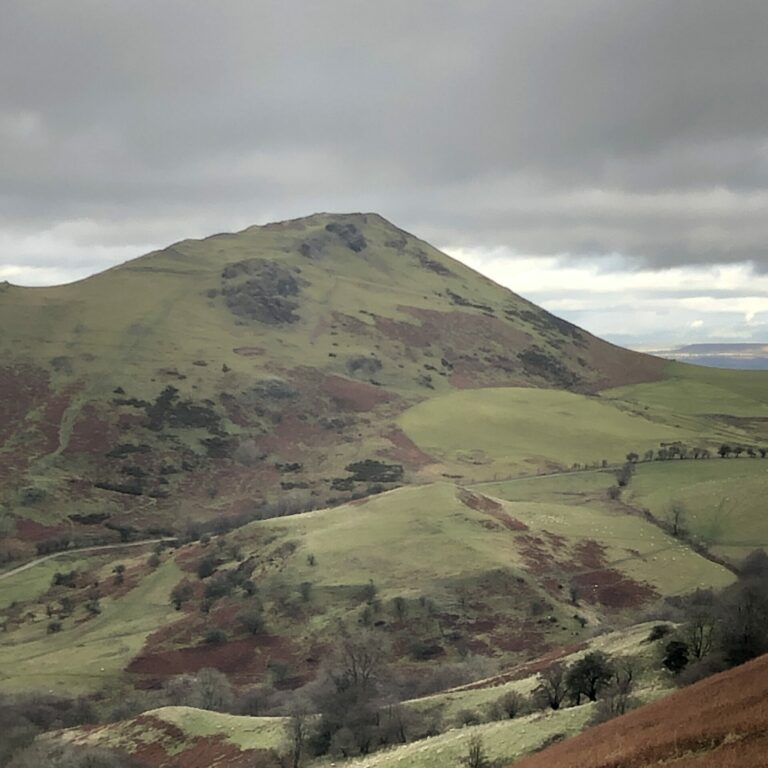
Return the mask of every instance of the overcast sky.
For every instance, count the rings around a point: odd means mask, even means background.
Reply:
[[[547,308],[604,336],[633,345],[713,339],[768,341],[768,3],[763,0],[386,0],[66,0],[0,0],[0,279],[30,286],[74,280],[175,240],[328,210],[376,211]]]

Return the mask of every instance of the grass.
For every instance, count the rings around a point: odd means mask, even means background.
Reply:
[[[740,417],[768,417],[768,377],[764,371],[729,370],[675,363],[667,365],[665,379],[661,381],[611,389],[603,393],[608,396],[650,407],[669,411],[677,415],[726,415]]]
[[[152,710],[146,714],[157,718],[178,727],[191,739],[222,735],[230,742],[238,746],[241,750],[258,749],[279,749],[284,746],[287,718],[277,717],[256,717],[240,716],[197,709],[190,707],[174,706]]]
[[[530,715],[514,720],[501,721],[452,730],[443,734],[345,762],[347,768],[444,768],[461,765],[460,759],[466,754],[471,737],[480,736],[489,759],[513,760],[531,752],[553,737],[574,735],[584,729],[591,713],[592,705],[586,705],[581,707]],[[328,760],[321,765],[332,763]]]
[[[682,503],[686,510],[686,527],[694,537],[706,543],[714,552],[738,560],[757,547],[768,547],[768,519],[765,514],[765,490],[768,479],[768,462],[758,459],[717,459],[705,461],[687,461],[657,462],[639,465],[630,485],[629,499],[635,506],[648,508],[658,519],[667,520],[673,502]]]
[[[605,502],[579,505],[532,502],[511,502],[506,507],[510,514],[530,526],[532,530],[560,535],[573,544],[583,540],[595,541],[604,547],[604,556],[608,566],[616,568],[638,582],[650,584],[662,595],[683,594],[703,585],[719,588],[732,583],[734,577],[728,570],[701,557],[684,544],[641,517],[630,514]]]
[[[365,606],[364,589],[372,581],[380,612],[375,616],[390,621],[391,601],[397,596],[409,600],[410,621],[416,621],[419,598],[427,598],[461,622],[477,618],[491,619],[495,628],[469,631],[473,637],[495,644],[518,631],[521,622],[531,621],[530,605],[537,597],[550,607],[555,619],[543,630],[549,643],[578,641],[585,634],[573,621],[574,610],[587,616],[593,626],[612,621],[610,610],[636,599],[635,586],[650,585],[660,595],[678,595],[703,585],[719,588],[731,583],[734,577],[727,569],[706,559],[627,508],[596,496],[576,502],[486,500],[504,515],[525,525],[527,530],[508,530],[490,513],[466,505],[461,490],[448,483],[399,489],[355,504],[252,524],[236,536],[246,552],[259,552],[262,561],[273,562],[273,569],[262,573],[260,582],[267,594],[275,583],[290,594],[297,594],[303,581],[312,584],[311,613],[300,626],[285,627],[287,633],[328,633],[337,617],[357,622],[357,612]],[[525,488],[552,497],[555,488],[573,484],[575,478],[540,478],[482,487],[482,491]],[[593,585],[612,569],[631,581],[621,586],[620,602],[603,605],[603,587]],[[581,564],[582,548],[590,542],[598,544],[602,565]],[[568,580],[577,576],[585,599],[576,610],[569,602]],[[589,476],[594,487],[601,488],[605,477],[597,472]],[[507,574],[511,584],[518,580],[516,588],[492,586],[507,583],[499,575]],[[553,580],[564,585],[559,593],[553,593]],[[533,541],[539,541],[542,551],[529,549]],[[546,544],[559,536],[560,544]]]
[[[401,427],[421,449],[434,456],[451,472],[480,480],[489,480],[514,474],[533,474],[542,467],[567,468],[574,464],[598,464],[604,460],[613,463],[623,461],[627,453],[657,449],[661,443],[679,441],[690,443],[706,439],[703,426],[692,421],[678,426],[623,407],[609,400],[562,391],[525,388],[488,388],[490,389],[456,391],[429,399],[409,409],[399,419]]]
[[[77,625],[72,618],[65,620],[63,630],[53,635],[46,634],[47,618],[41,610],[35,621],[0,639],[0,683],[4,690],[41,689],[68,692],[86,692],[114,686],[120,681],[125,666],[139,651],[148,635],[169,620],[174,612],[169,603],[169,592],[182,575],[173,560],[167,560],[137,586],[118,599],[103,599],[101,614]]]
[[[285,748],[287,718],[277,717],[255,717],[239,716],[181,706],[169,706],[143,712],[139,720],[131,719],[87,729],[74,728],[46,737],[54,741],[60,740],[81,746],[96,746],[130,752],[151,745],[155,748],[160,747],[171,758],[189,750],[194,750],[199,740],[215,737],[223,737],[225,744],[232,744],[242,751],[251,750],[271,750],[281,751]],[[174,727],[173,731],[164,730],[161,723],[166,723]]]
[[[430,584],[484,572],[490,567],[498,567],[509,562],[508,552],[500,551],[495,536],[476,523],[485,517],[466,507],[458,497],[455,485],[446,482],[423,486],[407,487],[376,496],[362,504],[353,504],[255,524],[254,530],[272,530],[295,542],[298,548],[290,563],[292,580],[310,580],[318,587],[366,584],[372,576],[383,595],[408,594],[418,596]],[[310,566],[306,561],[309,554],[316,556],[316,566]]]
[[[58,557],[45,561],[15,575],[0,580],[0,612],[14,603],[23,603],[34,602],[49,589],[53,577],[56,572],[65,572],[79,569],[85,564],[93,561],[78,555],[68,555],[64,553]]]
[[[582,504],[587,500],[605,500],[607,489],[616,484],[615,469],[580,471],[570,474],[538,475],[530,477],[521,477],[511,480],[480,483],[472,486],[483,493],[510,501],[528,501]]]

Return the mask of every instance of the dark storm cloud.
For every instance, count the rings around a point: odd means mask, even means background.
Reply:
[[[160,244],[181,237],[324,210],[375,210],[442,245],[501,245],[529,254],[569,253],[574,258],[616,253],[651,266],[753,259],[759,269],[768,263],[768,92],[767,2],[742,0],[569,0],[441,2],[243,1],[6,0],[0,8],[0,226],[8,243],[20,243],[41,229],[77,248],[110,247]],[[57,247],[20,247],[20,257],[4,251],[1,262],[55,265]]]

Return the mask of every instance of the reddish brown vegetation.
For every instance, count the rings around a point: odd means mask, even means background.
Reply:
[[[704,680],[673,695],[590,730],[572,739],[516,763],[515,768],[646,768],[663,763],[688,768],[763,768],[768,762],[768,655],[740,667]]]
[[[506,528],[513,531],[525,531],[529,530],[528,526],[524,523],[508,514],[499,502],[484,495],[463,490],[460,494],[461,501],[467,506],[474,510],[486,513],[490,515],[497,520]]]
[[[594,391],[604,388],[656,381],[662,378],[667,361],[661,358],[624,349],[592,336],[584,334],[589,341],[589,346],[582,354],[591,369],[598,373],[600,377],[590,389]]]
[[[70,454],[77,454],[84,453],[94,455],[106,454],[114,445],[117,440],[117,432],[109,422],[100,416],[94,404],[89,403],[84,406],[78,415],[72,430],[65,453]]]
[[[215,668],[225,673],[238,685],[260,682],[267,672],[270,661],[284,661],[298,674],[294,676],[298,682],[310,675],[308,663],[304,655],[285,638],[267,634],[235,640],[217,645],[205,644],[169,650],[158,650],[172,639],[177,642],[188,642],[202,633],[204,626],[227,626],[226,617],[218,614],[206,624],[206,617],[196,614],[190,614],[170,627],[164,628],[150,638],[145,648],[127,667],[127,671],[140,677],[137,683],[142,687],[152,687],[169,677],[180,674],[197,672],[205,668]],[[235,616],[232,611],[229,624],[233,630],[237,627]]]
[[[656,590],[649,584],[635,581],[619,570],[610,567],[605,556],[605,547],[592,540],[583,540],[575,545],[569,553],[562,538],[544,531],[545,539],[539,536],[527,535],[518,538],[528,571],[538,577],[554,596],[563,597],[559,593],[567,583],[577,587],[579,598],[589,603],[598,604],[608,609],[620,610],[638,607],[658,597]]]
[[[6,443],[25,419],[29,412],[46,401],[50,395],[47,376],[44,372],[22,365],[11,368],[0,368],[0,375],[0,428],[0,444]]]
[[[423,451],[409,438],[398,428],[394,428],[386,434],[386,438],[393,444],[393,448],[385,452],[385,456],[415,469],[422,467],[435,461],[433,457]]]
[[[139,764],[161,768],[233,768],[252,768],[256,766],[263,768],[275,768],[280,765],[273,753],[263,750],[242,750],[235,744],[228,741],[224,735],[194,738],[190,740],[180,728],[157,717],[150,715],[139,715],[131,724],[130,730],[121,740],[120,747],[127,750]],[[147,733],[155,737],[151,740],[147,740]]]
[[[20,539],[32,542],[44,541],[57,538],[64,533],[68,532],[68,527],[64,526],[46,526],[30,519],[24,519],[20,518],[15,522],[16,534]]]
[[[331,399],[338,409],[343,411],[364,412],[371,411],[377,406],[390,400],[391,396],[388,392],[368,383],[356,381],[333,375],[328,375],[322,383],[321,391]]]

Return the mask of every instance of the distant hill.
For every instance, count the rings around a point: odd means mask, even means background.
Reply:
[[[654,353],[664,357],[698,365],[721,368],[755,370],[768,370],[768,344],[762,343],[703,343],[683,346],[668,350],[659,351]]]
[[[105,540],[177,531],[192,522],[252,512],[262,504],[290,494],[296,504],[314,507],[367,492],[368,486],[400,484],[429,459],[399,429],[396,418],[411,405],[450,391],[493,386],[555,388],[587,394],[606,387],[657,380],[663,376],[663,360],[613,346],[533,305],[374,214],[318,215],[175,244],[74,284],[50,288],[0,287],[0,503],[15,523],[14,536],[22,550],[32,543]],[[344,468],[364,460],[394,465],[357,475]]]

